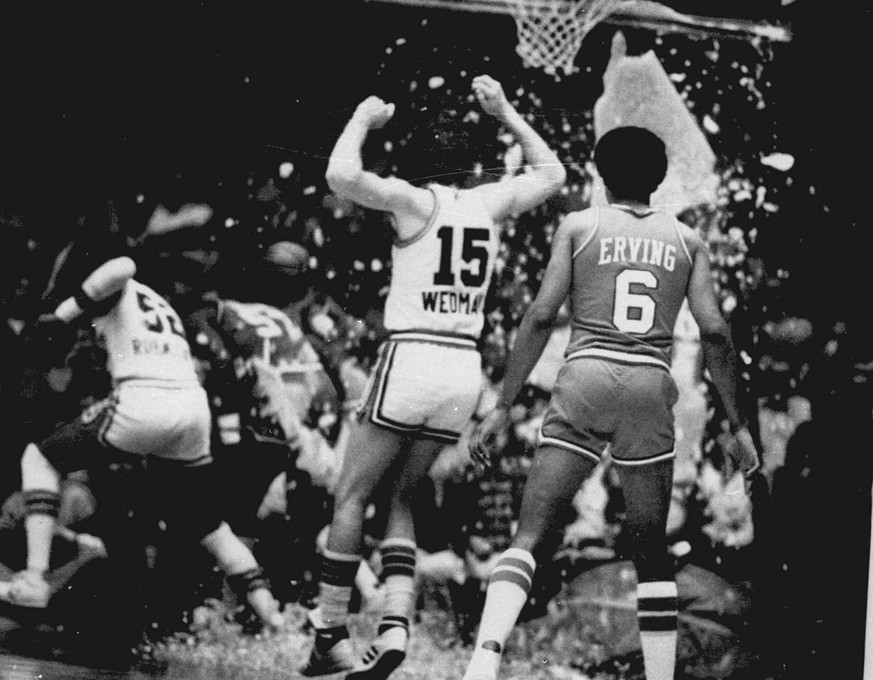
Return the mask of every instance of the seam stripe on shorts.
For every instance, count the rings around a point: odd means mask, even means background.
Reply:
[[[376,424],[391,429],[398,430],[402,432],[416,432],[420,430],[421,425],[409,425],[397,422],[384,416],[381,412],[383,405],[387,385],[397,346],[397,344],[392,341],[384,360],[384,369],[378,385],[373,407],[370,416],[371,421]]]
[[[423,331],[412,329],[407,331],[392,332],[389,336],[390,341],[412,341],[429,343],[457,347],[463,347],[471,349],[477,349],[477,342],[475,338],[471,336],[447,332]]]
[[[423,427],[420,430],[422,434],[437,439],[451,443],[457,442],[460,438],[460,433],[447,430],[441,430]]]
[[[668,460],[675,457],[675,451],[671,449],[671,451],[644,458],[636,459],[625,459],[612,457],[613,463],[618,466],[640,466]]]
[[[571,353],[565,359],[569,360],[586,357],[592,357],[633,365],[650,365],[659,367],[669,370],[669,365],[664,361],[647,354],[625,352],[601,348],[592,347],[578,350]]]
[[[111,446],[105,438],[113,422],[119,398],[117,393],[114,392],[108,405],[101,415],[102,420],[99,426],[97,434],[97,438],[100,444],[104,446]]]
[[[539,445],[545,444],[565,449],[583,456],[597,463],[601,462],[601,457],[595,453],[578,445],[554,437],[544,436],[540,435],[539,441]]]

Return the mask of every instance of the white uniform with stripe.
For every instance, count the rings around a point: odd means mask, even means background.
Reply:
[[[434,212],[425,228],[410,240],[396,242],[392,251],[392,280],[385,308],[385,325],[392,335],[380,350],[380,357],[365,395],[362,409],[373,423],[396,431],[419,434],[447,441],[456,441],[475,410],[482,387],[481,357],[476,347],[484,324],[484,303],[492,273],[499,240],[499,228],[485,208],[478,192],[431,185],[435,200]]]
[[[107,368],[113,380],[114,389],[106,410],[99,414],[103,418],[99,434],[102,442],[125,452],[186,461],[193,464],[208,463],[211,420],[207,396],[197,378],[188,342],[178,315],[163,298],[148,287],[134,280],[128,280],[117,303],[106,315],[94,319],[93,325],[107,352]],[[83,420],[96,418],[100,409],[94,409],[91,414],[83,414]]]

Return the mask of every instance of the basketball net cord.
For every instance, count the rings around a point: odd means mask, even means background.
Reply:
[[[557,69],[561,68],[567,76],[576,70],[574,61],[585,36],[597,23],[613,12],[619,0],[510,0],[509,6],[516,23],[519,43],[516,49],[526,67],[543,68],[546,73],[557,76]]]

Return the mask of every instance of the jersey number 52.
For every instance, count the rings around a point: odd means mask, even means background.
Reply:
[[[176,314],[165,302],[151,297],[141,292],[136,292],[138,305],[143,314],[144,325],[150,331],[157,333],[169,332],[182,338],[186,339],[181,322]]]

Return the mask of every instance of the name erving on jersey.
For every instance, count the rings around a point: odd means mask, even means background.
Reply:
[[[617,236],[600,238],[600,254],[598,265],[602,265],[617,262],[629,262],[650,264],[660,266],[669,271],[674,271],[676,260],[676,247],[657,239]]]
[[[448,290],[431,290],[422,291],[422,303],[424,311],[446,314],[477,314],[482,308],[484,301],[484,292],[472,293],[464,291]]]
[[[132,350],[134,356],[173,356],[185,359],[190,359],[190,351],[188,347],[181,343],[171,343],[166,340],[155,337],[140,337],[131,339]]]

